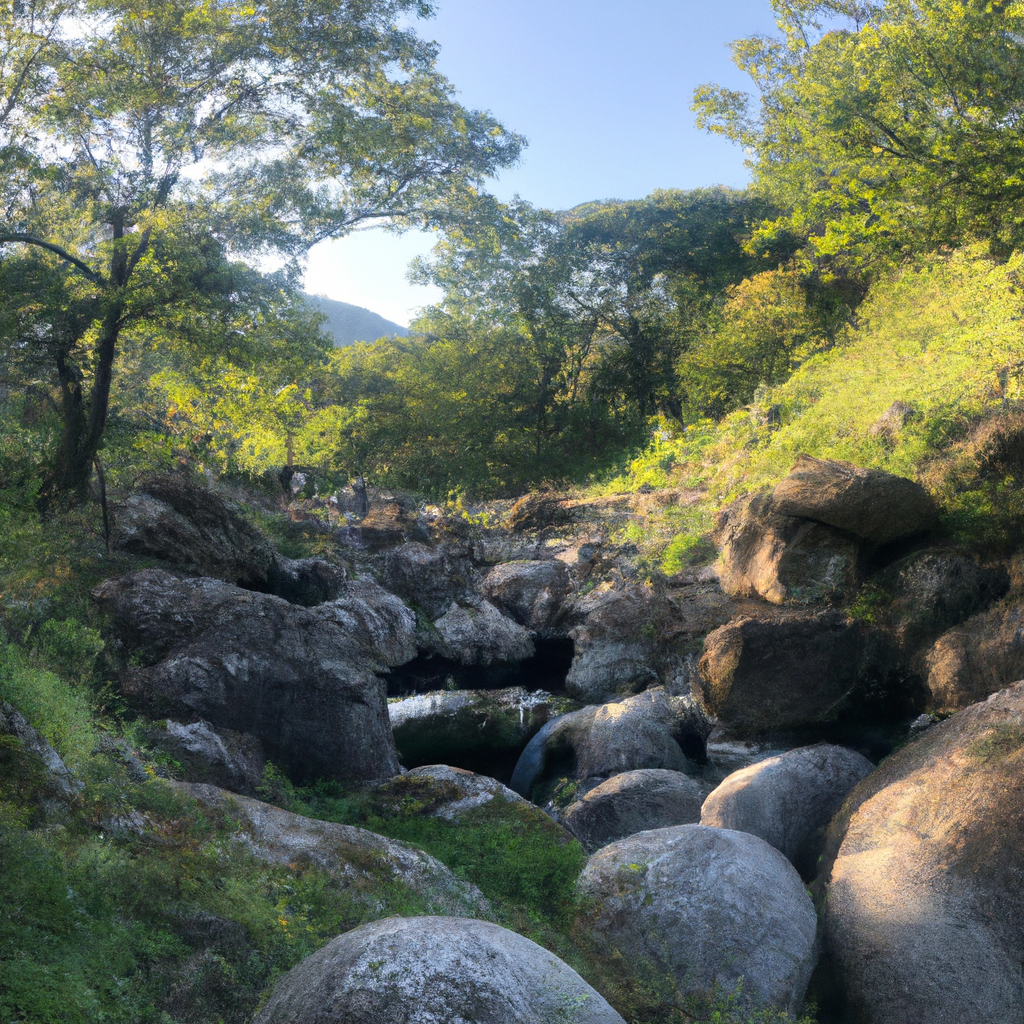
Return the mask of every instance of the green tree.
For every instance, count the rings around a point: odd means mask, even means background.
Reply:
[[[4,303],[8,345],[29,347],[50,365],[50,382],[63,422],[44,485],[44,496],[82,495],[104,435],[118,347],[126,334],[195,320],[197,308],[211,322],[238,306],[234,260],[278,255],[294,267],[311,245],[379,217],[399,223],[428,222],[519,154],[521,141],[487,115],[466,110],[454,101],[452,87],[435,69],[436,48],[397,24],[406,14],[430,15],[431,5],[421,0],[162,0],[84,0],[69,11],[59,46],[43,47],[20,94],[4,84],[14,101],[8,123],[18,129],[17,160],[24,174],[6,183],[0,233],[5,271],[22,284]],[[22,33],[19,53],[33,52],[32,2],[20,0],[9,16]],[[34,274],[59,301],[41,308],[28,287]]]

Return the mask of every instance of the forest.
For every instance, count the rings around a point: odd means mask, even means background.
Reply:
[[[910,720],[958,721],[975,703],[928,696],[947,630],[1020,601],[1024,502],[1024,4],[1013,0],[770,0],[777,31],[734,41],[731,53],[751,92],[701,85],[691,99],[697,125],[743,148],[749,186],[674,188],[555,210],[491,195],[488,182],[521,159],[527,142],[492,114],[464,107],[418,24],[436,5],[420,0],[0,0],[0,895],[0,1022],[266,1022],[273,984],[335,935],[394,915],[479,917],[527,937],[567,962],[608,1012],[519,1018],[639,1024],[916,1021],[892,990],[859,996],[840,965],[814,974],[809,993],[749,1002],[743,988],[690,991],[654,958],[638,963],[601,947],[578,888],[600,854],[557,831],[583,782],[547,779],[520,793],[554,814],[500,800],[457,833],[424,779],[395,790],[393,766],[317,772],[252,718],[235,725],[165,683],[168,650],[201,661],[204,639],[155,639],[161,601],[131,621],[122,579],[174,570],[160,587],[231,586],[286,634],[292,619],[347,600],[350,676],[384,687],[378,699],[524,685],[509,667],[524,661],[546,679],[567,643],[568,699],[552,716],[661,691],[673,702],[701,673],[710,710],[712,637],[764,600],[831,630],[856,629],[863,672],[848,716],[751,733],[763,753],[825,741],[902,764]],[[804,559],[833,575],[778,586],[728,582],[730,513],[755,494],[780,493],[805,456],[914,481],[935,512],[919,531],[867,540],[843,522]],[[270,861],[233,841],[243,812],[177,788],[207,783],[152,730],[173,719],[264,745],[257,777],[233,791],[310,819],[363,828],[411,846],[453,885],[385,871],[393,847],[347,854],[345,888],[328,862]],[[308,251],[367,225],[434,231],[437,244],[409,273],[443,294],[400,335],[338,348],[301,286]],[[515,612],[497,571],[546,561],[570,565],[558,613]],[[935,585],[933,627],[917,624],[901,559],[935,551],[961,568]],[[957,642],[1003,687],[1024,675],[1024,655],[1004,618],[997,673],[980,627]],[[1020,763],[1020,710],[1012,734],[984,734],[984,764]],[[451,618],[466,610],[474,631],[492,611],[504,624],[469,653]],[[609,593],[644,606],[620,637],[599,602]],[[602,691],[589,658],[615,643],[615,682]],[[469,758],[515,788],[525,735],[508,764]],[[1000,932],[993,961],[1024,949],[1019,923]],[[1018,959],[1007,980],[978,986],[1024,999]],[[58,759],[62,796],[38,763],[36,741]],[[173,525],[138,526],[154,502],[174,511]],[[188,623],[215,613],[190,590]],[[690,759],[708,765],[710,723]],[[799,543],[772,519],[777,548]],[[194,533],[211,550],[182,556]]]

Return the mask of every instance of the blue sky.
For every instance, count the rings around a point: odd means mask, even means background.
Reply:
[[[711,81],[742,90],[750,84],[730,62],[729,41],[774,28],[768,0],[733,0],[719,5],[700,0],[440,0],[438,17],[418,24],[419,33],[440,43],[439,67],[458,88],[463,105],[492,111],[504,124],[526,136],[530,143],[520,164],[490,184],[501,199],[517,194],[537,205],[563,209],[597,198],[639,198],[658,188],[688,188],[719,183],[740,187],[748,180],[742,152],[732,144],[695,129],[690,104],[695,86]],[[429,251],[432,237],[418,232],[396,237],[377,229],[316,247],[309,256],[306,290],[367,307],[399,323],[408,323],[412,311],[438,297],[433,289],[410,286],[404,276],[412,256]]]

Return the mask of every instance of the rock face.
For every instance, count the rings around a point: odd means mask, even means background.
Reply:
[[[948,712],[956,711],[984,698],[1024,676],[1024,607],[1017,605],[1000,605],[973,617],[942,635],[925,654],[930,707],[935,711]]]
[[[54,801],[67,802],[73,800],[84,789],[83,785],[69,770],[60,756],[50,743],[9,703],[0,702],[0,735],[13,736],[20,742],[23,750],[38,761],[43,769],[39,797],[44,810],[49,809],[47,805]]]
[[[618,774],[588,792],[579,800],[571,804],[562,815],[562,822],[580,841],[590,854],[608,844],[642,831],[699,822],[705,789],[696,780],[680,772],[661,769],[642,769]]]
[[[445,614],[453,602],[467,602],[472,596],[474,588],[469,565],[465,560],[452,556],[444,546],[430,547],[420,542],[407,542],[384,556],[382,582],[387,589],[420,610],[427,620],[433,621]]]
[[[169,720],[151,724],[143,732],[148,743],[172,757],[181,767],[182,776],[190,782],[211,784],[235,793],[253,795],[261,783],[265,764],[262,745],[256,737],[226,729],[214,731],[207,722],[199,721],[186,724]]]
[[[510,783],[511,788],[525,797],[563,776],[576,780],[576,792],[582,794],[614,775],[641,768],[664,768],[677,771],[697,772],[705,753],[704,743],[712,726],[690,698],[669,697],[662,688],[655,688],[618,703],[587,707],[552,720],[534,736],[519,759]]]
[[[776,509],[782,514],[823,523],[848,532],[873,544],[880,545],[925,532],[937,524],[937,509],[930,495],[914,481],[877,470],[864,469],[842,461],[817,459],[802,454],[786,478],[774,487],[773,498]]]
[[[827,525],[780,513],[772,494],[761,492],[738,500],[719,513],[713,538],[720,550],[719,575],[723,589],[730,595],[743,598],[759,597],[774,604],[796,603],[801,604],[835,602],[852,595],[859,583],[860,544],[854,536]]]
[[[511,758],[515,759],[532,737],[553,717],[566,712],[568,703],[564,698],[558,699],[543,691],[529,692],[521,687],[495,691],[437,691],[389,703],[388,710],[399,758],[406,766],[453,763],[493,771],[497,765]]]
[[[595,990],[559,959],[530,940],[491,923],[463,918],[422,917],[385,919],[368,924],[337,937],[290,972],[280,982],[253,1024],[440,1024],[537,1024],[565,1020],[585,1024],[623,1024],[622,1019]]]
[[[331,874],[336,881],[352,885],[372,881],[364,867],[370,859],[378,870],[385,865],[393,879],[426,901],[435,911],[445,913],[481,913],[488,903],[476,887],[459,878],[435,858],[407,844],[352,826],[303,817],[266,803],[233,794],[212,785],[179,783],[174,786],[179,792],[237,819],[241,827],[236,837],[257,857],[269,864],[287,866],[311,864]]]
[[[369,579],[345,582],[335,598],[316,607],[315,614],[338,627],[369,663],[380,669],[402,665],[413,659],[417,654],[415,616],[401,600]]]
[[[868,1024],[960,1024],[965,1021],[1017,1024],[1024,1007],[1024,788],[1024,682],[1018,682],[934,727],[888,759],[852,792],[830,828],[823,879],[823,926],[827,950],[854,1020]]]
[[[135,641],[138,649],[163,658],[157,664],[128,674],[123,690],[154,714],[185,721],[203,719],[218,727],[258,736],[268,756],[298,778],[376,779],[394,775],[399,769],[387,713],[384,683],[374,675],[359,642],[329,618],[272,596],[255,593],[212,580],[182,580],[160,570],[145,570],[102,584],[94,594],[128,641]]]
[[[546,635],[558,618],[564,600],[571,590],[571,581],[566,563],[556,560],[540,561],[514,561],[495,566],[483,580],[483,594],[500,610],[518,623],[539,634]]]
[[[789,751],[779,756],[766,759],[730,775],[709,795],[703,806],[700,819],[701,824],[757,835],[785,855],[806,880],[814,877],[825,831],[845,797],[856,784],[874,770],[874,764],[855,751],[826,743]]]
[[[740,618],[710,633],[699,663],[700,685],[705,703],[733,736],[748,737],[830,723],[852,712],[870,717],[879,675],[883,670],[876,662],[875,638],[864,624],[850,621],[837,612],[797,613],[776,619]],[[912,706],[896,712],[910,714]],[[892,700],[898,702],[903,698],[894,693]],[[884,704],[878,713],[883,718]]]
[[[755,1003],[770,1004],[790,1013],[798,1012],[817,957],[815,909],[795,870],[781,854],[759,838],[737,832],[691,824],[643,832],[606,847],[593,855],[578,880],[581,894],[597,901],[597,911],[588,923],[609,946],[628,958],[642,957],[671,977],[682,996],[705,993],[717,986],[730,993],[743,978],[743,995]]]
[[[475,665],[486,666],[524,661],[536,653],[530,632],[504,615],[485,599],[474,606],[467,607],[452,603],[447,612],[435,621],[432,629],[421,632],[419,644],[432,653],[467,666]]]

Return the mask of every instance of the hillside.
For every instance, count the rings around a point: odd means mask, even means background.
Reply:
[[[330,299],[320,295],[307,296],[308,300],[320,309],[327,317],[326,329],[332,335],[337,346],[342,347],[361,341],[371,342],[383,337],[408,335],[407,329],[365,308],[351,304]]]

